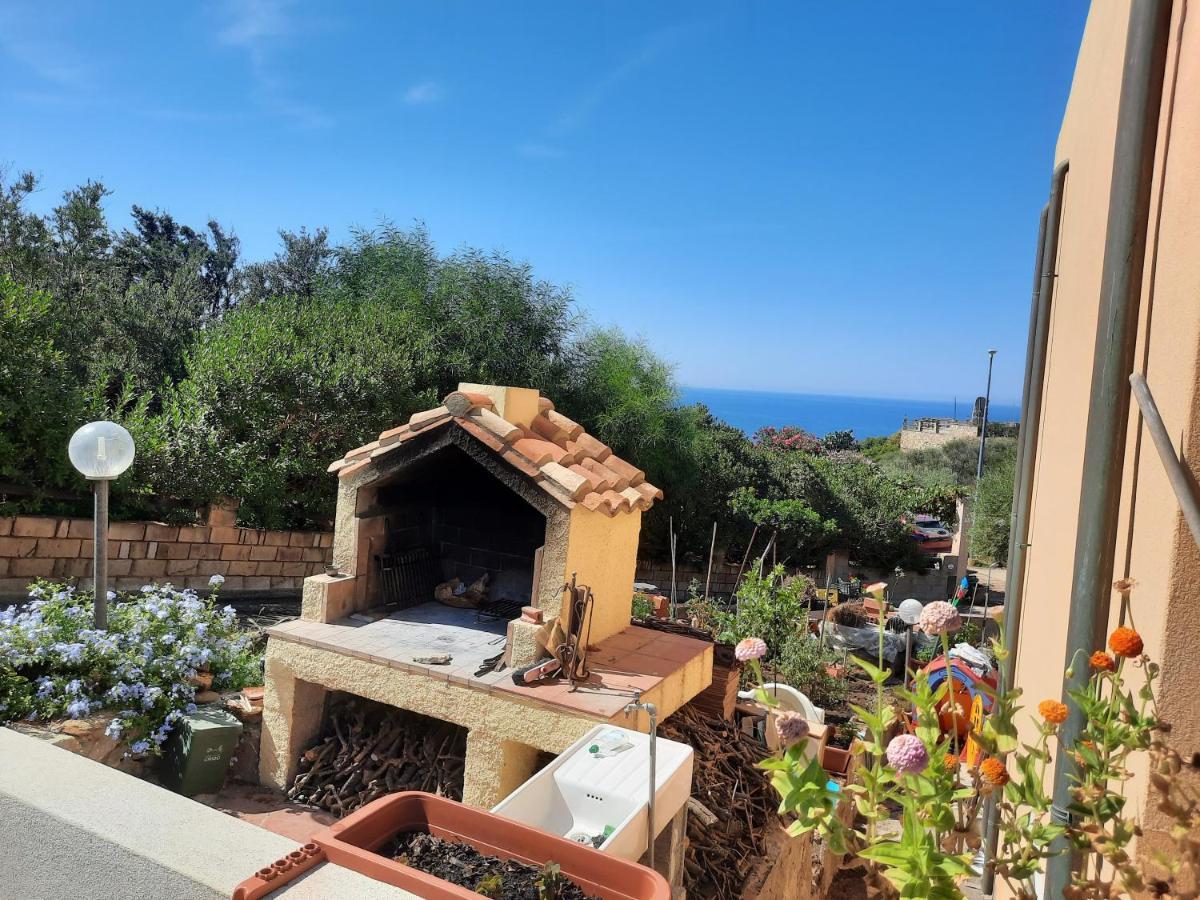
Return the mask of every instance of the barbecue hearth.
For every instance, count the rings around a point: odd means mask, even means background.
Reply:
[[[711,680],[711,643],[629,626],[641,515],[661,494],[640,472],[530,389],[463,384],[438,408],[420,413],[330,465],[338,481],[333,560],[337,572],[306,579],[301,619],[269,631],[261,777],[280,788],[291,784],[301,756],[319,735],[327,692],[342,691],[467,728],[464,801],[488,807],[526,780],[541,753],[558,753],[599,721],[644,728],[638,715],[623,712],[634,693],[657,705],[663,718],[705,688]],[[571,606],[563,600],[572,581],[594,597],[580,643],[587,651],[586,677],[536,686],[514,685],[510,671],[542,658],[560,634],[572,634]],[[503,652],[508,671],[491,671],[489,661]]]

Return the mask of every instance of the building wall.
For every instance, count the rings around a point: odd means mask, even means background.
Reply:
[[[109,532],[109,578],[113,590],[135,590],[148,582],[171,582],[180,587],[206,588],[213,574],[225,576],[224,591],[299,591],[305,576],[320,573],[329,561],[332,534],[315,532],[268,531],[230,526],[175,526],[154,522],[111,522]],[[39,578],[71,579],[90,587],[94,549],[91,519],[20,516],[0,519],[0,600],[23,599],[27,584]]]
[[[900,448],[905,451],[936,447],[956,440],[977,439],[979,432],[978,426],[968,423],[933,420],[917,420],[917,426],[902,428],[900,435]]]
[[[1046,382],[1034,479],[1021,640],[1016,659],[1016,680],[1031,704],[1060,694],[1066,652],[1065,639],[1077,531],[1082,469],[1122,68],[1130,1],[1106,0],[1091,7],[1055,155],[1055,164],[1069,159],[1047,359]],[[1175,2],[1157,154],[1146,271],[1140,305],[1136,368],[1146,375],[1169,430],[1189,461],[1200,458],[1197,349],[1200,344],[1200,95],[1200,22],[1190,16],[1180,33],[1182,3]],[[1114,578],[1129,576],[1138,581],[1128,611],[1114,598],[1111,624],[1132,620],[1145,639],[1148,651],[1163,664],[1161,712],[1176,724],[1174,737],[1185,749],[1200,746],[1200,705],[1195,702],[1196,685],[1200,683],[1200,621],[1194,611],[1200,562],[1154,448],[1131,401]],[[1159,823],[1140,774],[1129,789],[1133,809],[1143,810],[1151,827]]]
[[[569,582],[573,574],[577,574],[579,583],[591,586],[594,598],[593,614],[589,642],[595,644],[629,627],[641,520],[641,510],[619,513],[612,518],[577,504],[571,511],[565,570],[565,579]]]

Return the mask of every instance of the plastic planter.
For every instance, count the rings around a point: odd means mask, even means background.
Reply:
[[[413,893],[427,900],[478,900],[479,894],[391,860],[375,852],[400,831],[426,831],[438,837],[466,843],[485,855],[541,866],[548,862],[556,862],[564,875],[587,893],[608,900],[671,900],[668,882],[653,870],[515,821],[441,797],[421,792],[400,792],[376,800],[314,836],[313,840],[323,849],[329,861]]]

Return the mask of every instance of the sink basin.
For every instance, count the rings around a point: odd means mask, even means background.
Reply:
[[[603,724],[589,731],[546,767],[493,808],[493,812],[631,861],[639,860],[646,849],[648,835],[649,735]],[[654,832],[656,837],[686,802],[691,792],[693,748],[679,742],[657,738],[657,759]]]

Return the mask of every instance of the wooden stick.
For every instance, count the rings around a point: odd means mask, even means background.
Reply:
[[[705,601],[709,599],[712,568],[715,551],[715,540],[717,532],[717,523],[714,519],[713,525],[712,538],[710,544],[710,553],[708,561],[707,573],[705,587]]]

